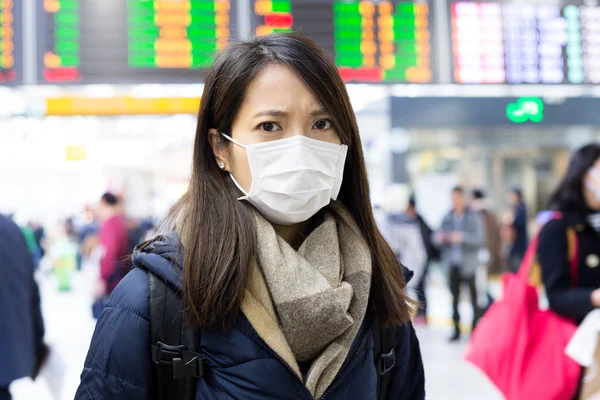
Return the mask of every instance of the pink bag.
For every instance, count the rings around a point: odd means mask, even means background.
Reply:
[[[565,348],[576,330],[576,324],[551,312],[539,310],[537,289],[528,282],[529,272],[535,260],[538,242],[537,237],[531,242],[517,275],[508,273],[503,276],[504,290],[503,298],[493,304],[478,325],[472,337],[464,357],[487,375],[508,400],[572,400],[577,393],[581,371],[581,367],[573,360],[565,354]],[[577,245],[575,242],[575,253],[571,261],[571,283],[576,284],[578,262]]]

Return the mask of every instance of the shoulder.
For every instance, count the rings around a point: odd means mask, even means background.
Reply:
[[[537,252],[539,257],[543,257],[546,254],[551,254],[555,251],[564,251],[564,247],[567,242],[567,230],[568,224],[562,219],[557,219],[547,222],[541,229],[539,235],[538,249]]]
[[[134,314],[146,320],[149,320],[149,305],[148,272],[139,268],[135,268],[125,276],[112,293],[107,304],[107,308],[114,308],[126,313]]]
[[[482,212],[473,210],[473,209],[468,208],[466,212],[466,216],[472,219],[478,218],[482,216],[483,214]]]
[[[472,210],[468,210],[465,215],[466,215],[466,220],[473,224],[476,224],[482,221],[484,217],[483,214],[477,211]]]
[[[81,377],[81,382],[75,399],[148,398],[148,390],[151,378],[150,333],[147,273],[137,267],[124,278],[113,292],[97,323]]]
[[[0,234],[7,237],[24,237],[24,232],[9,218],[1,214],[0,215]]]
[[[545,239],[556,237],[559,235],[565,236],[568,225],[563,217],[558,219],[554,219],[549,221],[541,228],[540,233],[540,240]]]

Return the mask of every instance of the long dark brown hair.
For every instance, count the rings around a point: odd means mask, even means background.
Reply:
[[[245,91],[256,75],[268,65],[275,64],[287,66],[297,74],[318,101],[329,113],[343,143],[349,147],[339,199],[352,215],[372,252],[373,270],[371,301],[382,323],[389,326],[407,322],[412,310],[412,302],[404,292],[405,282],[402,270],[397,259],[376,226],[371,206],[366,169],[357,124],[345,86],[333,62],[323,50],[308,39],[295,34],[274,34],[230,45],[217,55],[214,63],[207,75],[198,116],[191,179],[188,191],[170,212],[167,222],[172,224],[179,233],[185,250],[183,288],[188,321],[191,325],[212,326],[227,330],[232,326],[239,312],[248,280],[251,262],[256,255],[256,240],[253,222],[248,204],[236,200],[240,194],[227,173],[219,169],[209,142],[209,129],[230,133],[235,117],[243,102]]]
[[[553,194],[551,195],[550,206],[553,209],[563,211],[575,211],[584,212],[588,208],[584,193],[584,180],[585,176],[594,165],[600,157],[600,143],[590,143],[577,150],[571,157],[567,171],[564,177]]]

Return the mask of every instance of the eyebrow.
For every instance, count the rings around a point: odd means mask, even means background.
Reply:
[[[285,117],[289,115],[290,114],[286,111],[282,110],[265,110],[267,111],[262,111],[254,115],[253,118],[256,118],[266,116],[281,117]],[[313,116],[320,116],[327,115],[328,113],[325,108],[321,108],[311,112],[312,117]]]

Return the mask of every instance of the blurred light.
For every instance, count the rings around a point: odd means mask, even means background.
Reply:
[[[26,98],[15,91],[7,90],[0,90],[0,117],[5,117],[21,115],[26,115],[28,110]]]
[[[421,94],[421,90],[419,86],[417,85],[407,85],[406,88],[406,92],[405,92],[407,97],[417,97]]]
[[[408,151],[410,147],[411,143],[411,136],[410,132],[404,129],[400,128],[395,128],[390,132],[389,141],[389,150],[396,153],[404,153]]]
[[[67,145],[66,148],[65,153],[65,157],[66,161],[84,161],[86,158],[86,147],[81,145]]]
[[[110,85],[85,85],[83,88],[84,94],[86,97],[95,98],[113,98],[116,94],[116,90],[114,86]]]

